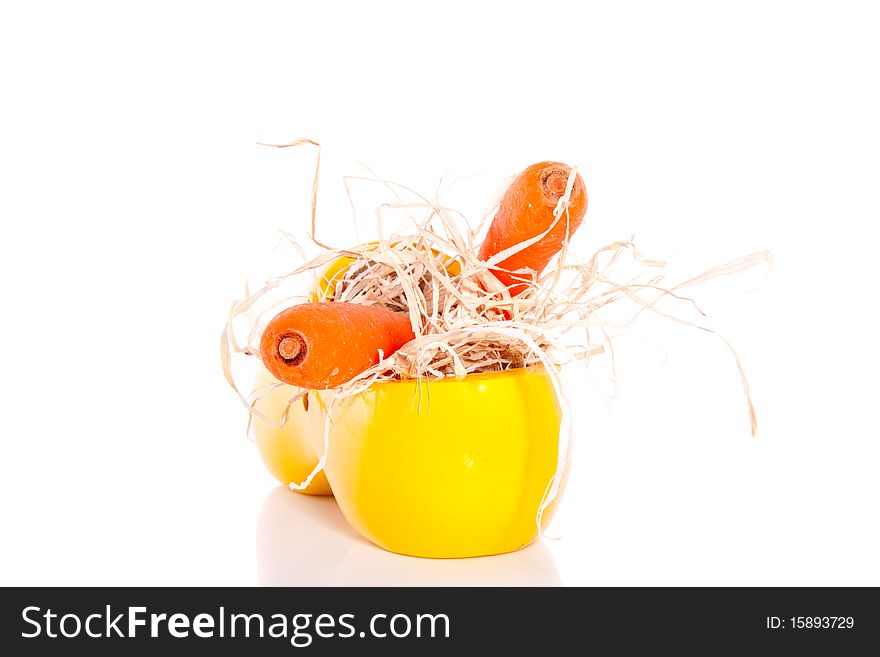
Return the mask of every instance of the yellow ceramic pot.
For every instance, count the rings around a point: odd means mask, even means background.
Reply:
[[[537,536],[536,514],[557,467],[560,410],[549,375],[540,367],[429,381],[408,380],[379,383],[357,396],[333,403],[325,472],[344,516],[361,535],[389,551],[415,556],[445,558],[480,556],[510,552],[531,543]],[[308,411],[326,417],[328,395],[318,392]],[[305,435],[316,455],[323,451],[323,431],[308,431]],[[544,524],[551,519],[559,495],[543,515]]]

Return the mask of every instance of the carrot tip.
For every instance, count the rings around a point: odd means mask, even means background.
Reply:
[[[546,172],[542,178],[542,186],[547,197],[556,200],[562,196],[567,186],[569,173],[561,169],[556,168]]]
[[[305,341],[302,335],[296,332],[288,333],[281,336],[278,343],[277,350],[280,357],[289,365],[297,365],[305,359],[307,350]]]

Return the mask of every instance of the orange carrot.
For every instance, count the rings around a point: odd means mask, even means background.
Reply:
[[[261,338],[261,351],[264,365],[278,380],[291,385],[311,389],[325,389],[338,386],[379,362],[379,349],[386,358],[414,337],[409,318],[386,309],[342,302],[313,302],[293,306],[281,312],[270,321]]]
[[[501,252],[527,240],[537,237],[550,229],[540,240],[500,262],[497,266],[507,271],[492,269],[497,278],[515,295],[525,290],[561,248],[566,235],[571,236],[582,223],[587,207],[587,195],[581,175],[576,175],[567,210],[563,212],[552,229],[557,202],[564,194],[571,169],[568,165],[556,162],[542,162],[530,166],[518,176],[505,193],[479,252],[479,258],[484,261]],[[526,267],[536,273],[510,273]]]

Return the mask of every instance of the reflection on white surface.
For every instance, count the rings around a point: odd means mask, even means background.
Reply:
[[[561,582],[554,560],[546,546],[539,541],[528,547],[511,554],[469,559],[426,559],[403,556],[388,552],[363,539],[349,526],[332,497],[312,497],[293,493],[280,486],[270,491],[264,502],[257,527],[258,584],[264,586],[560,586]]]

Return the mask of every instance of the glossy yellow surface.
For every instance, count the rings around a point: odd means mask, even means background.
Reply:
[[[557,466],[560,412],[549,376],[540,368],[529,368],[500,373],[486,373],[420,383],[413,380],[379,383],[360,395],[334,403],[326,473],[340,507],[350,524],[363,536],[387,550],[414,556],[441,558],[481,556],[513,551],[533,541],[537,536],[536,513]],[[307,433],[315,453],[323,448],[323,432]],[[324,413],[326,406],[311,403],[310,412]],[[549,523],[555,504],[545,511],[543,521]]]
[[[281,429],[268,424],[257,417],[252,421],[259,454],[270,473],[284,485],[303,482],[319,461],[305,436],[309,434],[322,434],[324,414],[318,411],[307,412],[301,399],[293,404],[288,413],[288,420]],[[296,388],[286,385],[280,385],[256,404],[256,409],[270,418],[279,419],[292,395],[296,394]],[[332,491],[323,471],[315,477],[309,487],[299,492],[316,495],[331,495]],[[268,371],[262,370],[256,385],[277,383]]]

